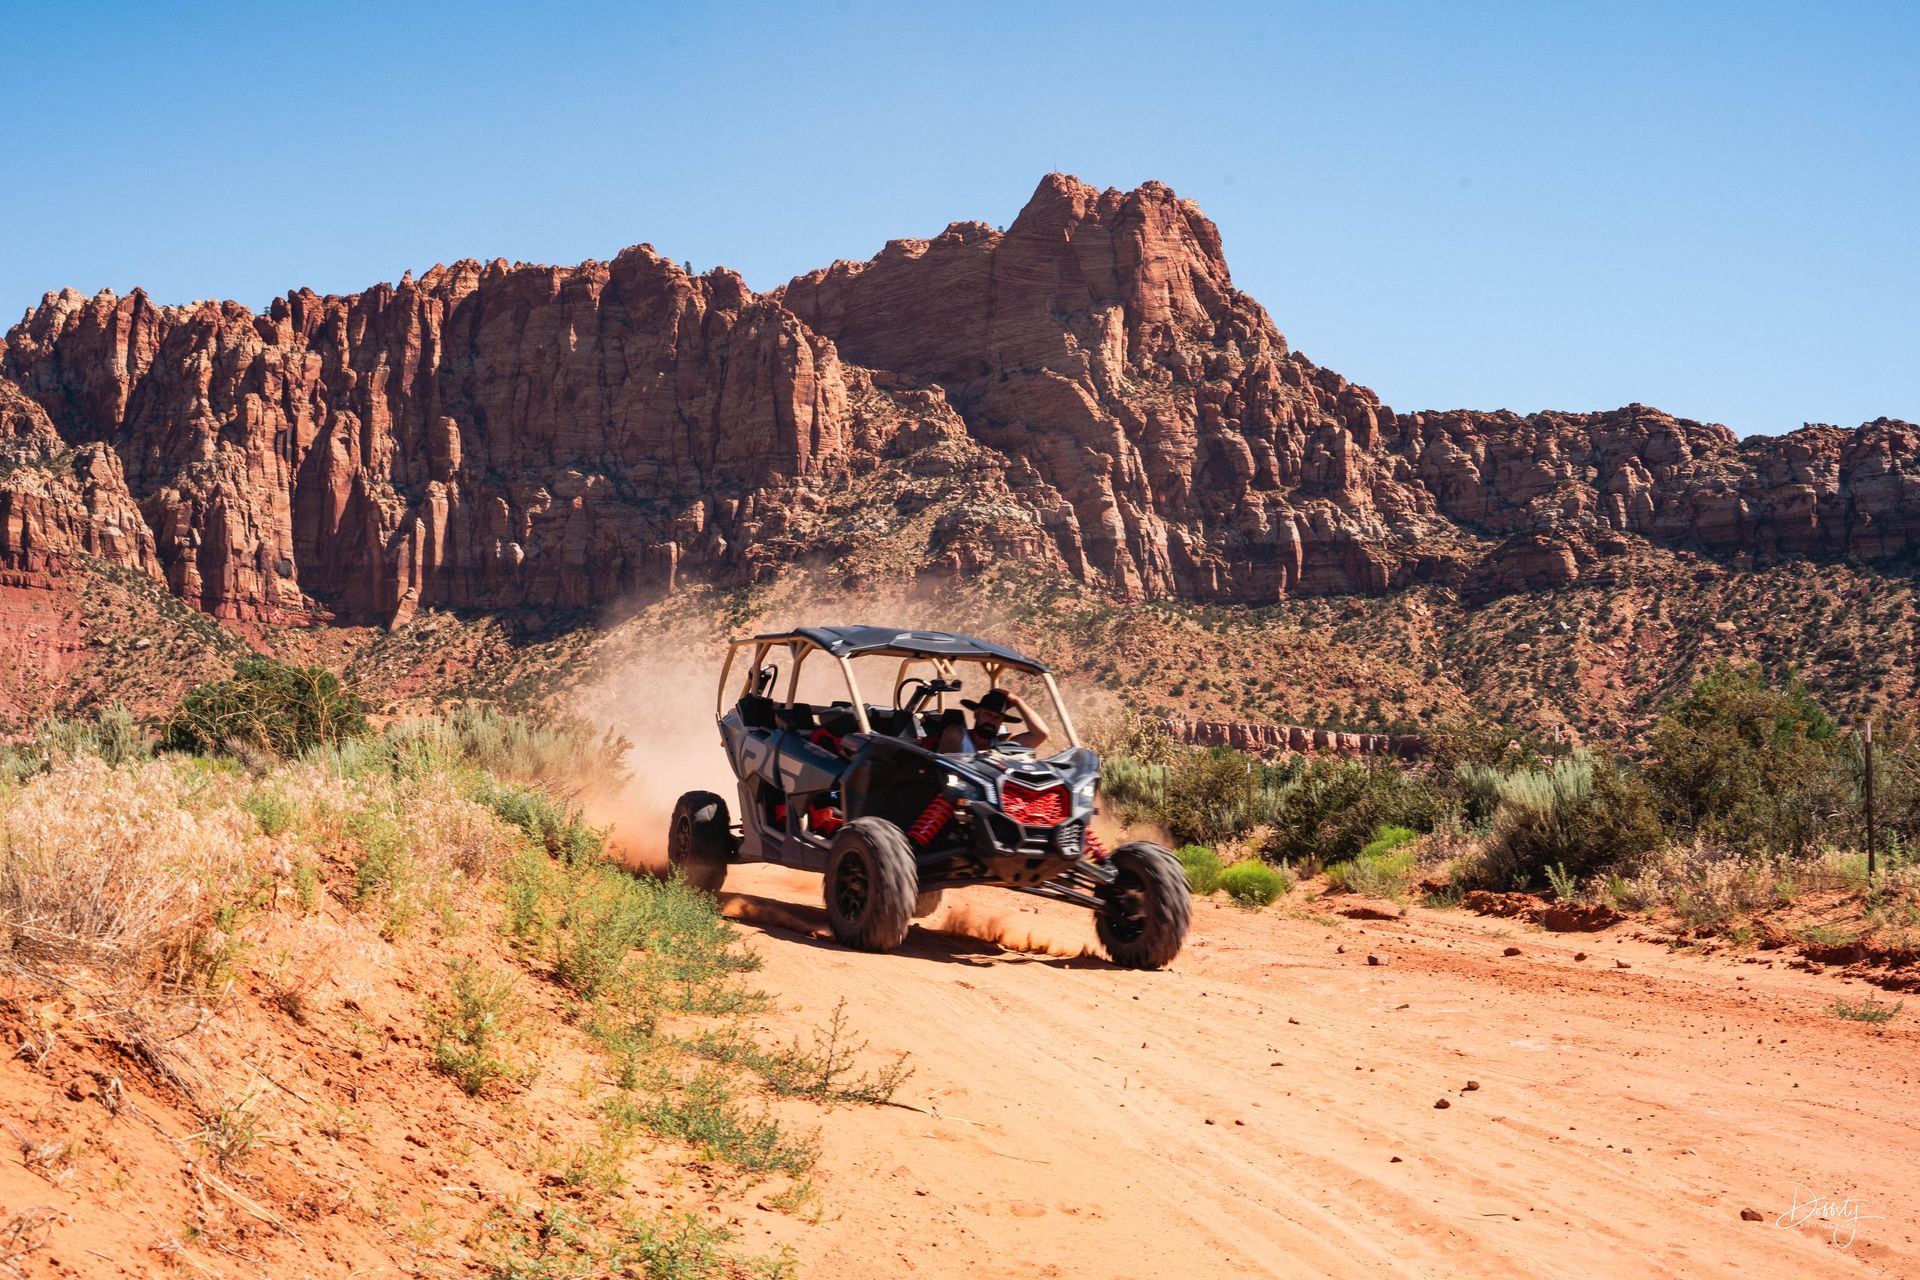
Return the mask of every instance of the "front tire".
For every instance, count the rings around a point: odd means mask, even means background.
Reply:
[[[727,805],[724,799],[710,792],[694,791],[683,794],[677,802],[670,822],[668,860],[671,868],[691,886],[710,894],[718,894],[723,884],[734,848]]]
[[[942,904],[944,891],[939,889],[920,892],[917,896],[913,910],[913,918],[918,919],[930,916],[936,912]]]
[[[918,896],[918,869],[909,843],[898,827],[882,818],[866,817],[847,822],[833,838],[823,879],[823,897],[833,935],[846,946],[867,951],[887,951],[899,945],[907,935]]]
[[[1181,949],[1190,924],[1191,892],[1182,866],[1171,852],[1156,843],[1141,841],[1119,845],[1107,863],[1116,873],[1115,882],[1099,891],[1103,904],[1095,913],[1096,932],[1112,961],[1125,967],[1159,969],[1172,962]]]

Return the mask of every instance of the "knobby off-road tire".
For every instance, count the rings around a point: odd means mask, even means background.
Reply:
[[[1180,951],[1190,924],[1191,892],[1182,866],[1171,852],[1157,844],[1145,841],[1125,843],[1114,850],[1108,864],[1117,873],[1115,882],[1100,891],[1103,904],[1095,913],[1096,933],[1112,961],[1125,967],[1157,969],[1169,964]]]
[[[710,792],[694,791],[683,794],[676,804],[670,824],[668,854],[670,867],[679,873],[690,886],[711,894],[718,894],[724,882],[733,847],[728,808],[724,799]]]
[[[847,822],[833,838],[823,878],[823,898],[833,935],[846,946],[869,951],[889,951],[906,938],[918,896],[918,871],[911,848],[902,830],[882,818],[866,817]]]
[[[912,914],[914,919],[920,919],[931,915],[941,907],[943,898],[943,890],[935,889],[921,892],[917,895]]]

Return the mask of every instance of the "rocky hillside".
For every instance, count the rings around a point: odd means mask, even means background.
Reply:
[[[835,264],[761,296],[724,268],[695,277],[645,246],[572,268],[464,261],[344,298],[295,291],[258,315],[232,302],[160,307],[143,295],[51,293],[7,334],[0,364],[0,571],[51,573],[77,552],[158,578],[187,603],[230,620],[395,622],[423,607],[593,606],[665,592],[691,576],[730,585],[888,545],[908,572],[963,573],[1012,557],[1122,597],[1260,605],[1291,596],[1450,585],[1471,597],[1608,578],[1611,562],[1644,547],[1689,547],[1736,566],[1804,555],[1888,561],[1920,549],[1920,427],[1892,420],[1752,440],[1636,405],[1600,414],[1397,413],[1364,389],[1295,355],[1260,305],[1233,287],[1217,230],[1192,203],[1155,182],[1125,194],[1050,174],[1007,230],[957,222],[932,239],[891,241],[871,262]]]

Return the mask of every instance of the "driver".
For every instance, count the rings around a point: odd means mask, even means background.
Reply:
[[[1002,688],[992,688],[977,701],[962,699],[961,706],[974,712],[974,724],[970,730],[957,723],[949,723],[943,731],[939,751],[951,754],[980,752],[1001,745],[1014,745],[1037,749],[1050,736],[1050,727],[1018,695]],[[1022,732],[1009,734],[1005,726],[1023,724],[1029,727]]]

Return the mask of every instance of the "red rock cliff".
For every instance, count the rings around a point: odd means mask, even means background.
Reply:
[[[884,464],[948,505],[918,560],[959,570],[996,554],[1017,554],[1126,594],[1262,602],[1287,592],[1382,591],[1426,579],[1510,589],[1575,580],[1632,534],[1726,554],[1899,556],[1920,548],[1920,430],[1895,420],[1751,441],[1637,406],[1598,415],[1395,414],[1368,391],[1294,356],[1260,305],[1233,287],[1215,227],[1159,183],[1123,195],[1052,174],[1005,233],[967,222],[755,296],[729,271],[693,277],[644,247],[573,269],[465,262],[345,298],[294,292],[258,316],[233,303],[161,308],[143,296],[53,294],[8,333],[0,365],[0,407],[65,478],[0,461],[0,564],[23,563],[57,545],[157,572],[190,603],[227,617],[274,618],[317,613],[386,621],[419,607],[592,606],[696,573],[733,580],[840,546],[821,530],[885,526],[893,505],[845,483]]]

